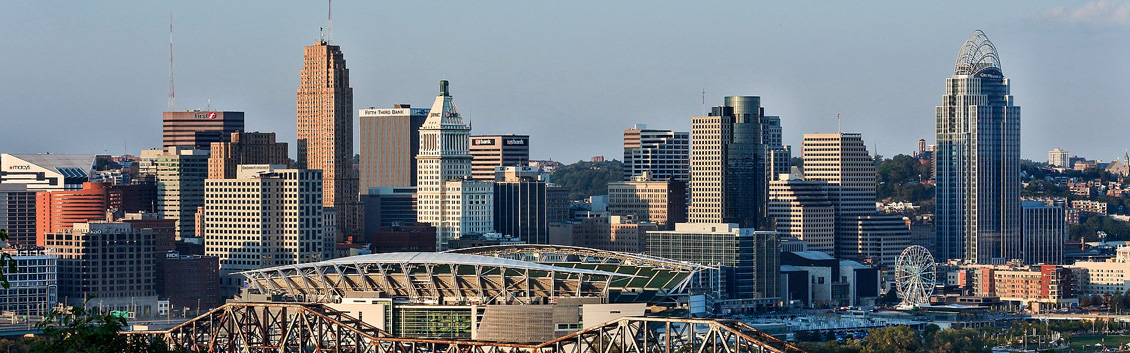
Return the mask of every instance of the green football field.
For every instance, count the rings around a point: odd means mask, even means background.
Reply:
[[[1121,344],[1130,343],[1130,335],[1107,335],[1105,336],[1099,335],[1097,336],[1076,336],[1071,339],[1069,346],[1077,352],[1084,352],[1082,351],[1092,352],[1096,351],[1095,343],[1103,343],[1106,347],[1115,348]]]

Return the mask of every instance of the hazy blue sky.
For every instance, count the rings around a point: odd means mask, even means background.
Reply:
[[[357,107],[389,107],[397,102],[429,107],[437,90],[437,81],[446,77],[462,113],[473,122],[473,134],[516,133],[532,135],[532,158],[571,161],[598,155],[620,159],[622,130],[635,124],[689,131],[690,117],[702,113],[701,90],[706,89],[706,106],[719,105],[725,95],[760,95],[767,114],[781,116],[786,142],[798,150],[802,133],[836,131],[836,113],[842,114],[843,131],[861,132],[868,145],[886,156],[914,151],[918,138],[934,139],[933,115],[961,44],[974,29],[983,29],[998,48],[1004,71],[1023,116],[1023,158],[1046,161],[1046,151],[1058,146],[1085,157],[1112,160],[1128,148],[1130,78],[1130,1],[887,2],[491,1],[430,1],[388,2],[340,0],[334,4],[334,42],[344,49]],[[208,98],[215,109],[245,111],[249,130],[277,132],[281,140],[293,143],[295,136],[295,97],[303,47],[314,42],[326,21],[325,1],[179,1],[63,2],[6,0],[0,8],[0,152],[131,153],[160,145],[161,113],[167,106],[168,15],[171,9],[175,19],[177,109],[204,109]]]

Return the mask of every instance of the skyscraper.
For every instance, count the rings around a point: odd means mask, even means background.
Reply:
[[[860,133],[823,133],[823,134],[804,134],[802,153],[806,179],[824,181],[828,183],[829,195],[836,206],[837,251],[833,255],[844,258],[854,255],[852,249],[857,242],[852,235],[857,234],[856,217],[872,215],[876,213],[876,170],[873,158],[869,155]]]
[[[213,142],[210,151],[208,174],[208,179],[231,179],[236,177],[238,166],[244,164],[260,164],[289,165],[288,146],[285,142],[280,143],[276,141],[275,133],[245,132],[236,132],[231,134],[227,142]]]
[[[353,167],[353,91],[349,84],[349,74],[340,46],[329,44],[323,39],[304,49],[304,65],[300,75],[300,86],[297,91],[297,169],[320,169],[323,173],[323,203],[325,207],[333,207],[336,213],[339,237],[344,234],[360,235],[360,224],[359,184],[357,172]]]
[[[803,176],[798,174],[792,174],[787,178],[780,178],[770,182],[769,193],[768,213],[775,221],[776,230],[785,236],[792,236],[806,242],[809,250],[823,252],[834,257],[836,253],[835,233],[836,229],[835,205],[829,194],[829,184],[822,180],[805,180]]]
[[[1049,205],[1041,201],[1022,201],[1022,240],[1023,253],[1022,258],[1025,264],[1061,264],[1065,263],[1064,254],[1064,243],[1068,240],[1070,227],[1066,220],[1064,207],[1060,206]]]
[[[261,165],[243,165],[235,178],[208,179],[205,186],[204,219],[207,224],[204,236],[205,254],[220,257],[220,286],[225,297],[236,295],[243,280],[235,272],[285,265],[321,261],[332,257],[334,249],[332,235],[324,234],[322,206],[320,201],[322,176],[319,170],[287,169],[283,166]]]
[[[188,147],[174,146],[163,149],[143,150],[141,156],[140,173],[155,176],[158,197],[157,210],[162,219],[177,220],[176,239],[201,236],[196,233],[196,212],[204,203],[204,182],[208,173],[208,151],[192,149]]]
[[[692,118],[691,197],[689,219],[690,223],[736,223],[742,228],[763,229],[767,227],[766,213],[768,182],[772,168],[767,168],[767,156],[766,131],[779,131],[765,125],[759,96],[727,96],[723,106],[713,107],[710,116]]]
[[[472,156],[472,179],[492,181],[496,176],[495,171],[496,167],[525,166],[529,164],[529,144],[530,140],[528,135],[504,134],[500,135],[479,135],[471,137],[470,152]]]
[[[163,147],[178,146],[188,147],[193,149],[208,150],[213,142],[230,142],[231,133],[244,130],[244,113],[233,111],[203,111],[196,110],[192,111],[163,112]]]
[[[470,127],[465,124],[448,91],[448,81],[444,80],[440,82],[440,90],[424,124],[420,127],[420,149],[417,155],[417,210],[419,222],[434,225],[437,229],[437,249],[445,249],[447,242],[467,234],[493,232],[493,189],[490,182],[466,180],[471,177],[472,159],[469,149],[469,139]]]
[[[976,30],[965,42],[958,54],[954,75],[946,80],[946,91],[941,105],[936,107],[936,215],[937,259],[959,258],[978,263],[998,262],[1018,257],[1020,250],[1019,237],[1021,218],[1019,167],[1020,157],[1020,109],[1009,92],[1009,80],[1003,76],[996,48],[981,30]]]
[[[668,130],[647,129],[646,125],[640,124],[624,131],[624,180],[629,181],[634,176],[643,175],[646,171],[653,180],[667,180],[688,181],[690,177],[689,169],[690,157],[690,134],[686,132],[676,132]]]
[[[372,108],[359,110],[360,125],[361,171],[360,190],[367,194],[370,188],[407,187],[415,186],[417,177],[417,165],[415,157],[419,149],[419,129],[426,119],[429,110],[425,108],[413,108],[407,104],[398,104],[390,109],[380,109]]]

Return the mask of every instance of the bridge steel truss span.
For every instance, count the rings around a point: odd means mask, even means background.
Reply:
[[[175,350],[224,353],[253,352],[271,353],[280,352],[414,353],[437,352],[460,353],[644,353],[699,352],[722,353],[753,352],[791,353],[804,351],[738,321],[730,320],[641,317],[621,318],[546,342],[534,344],[426,339],[397,337],[343,313],[319,304],[245,303],[230,303],[166,331],[137,331],[123,332],[130,340],[163,341]]]

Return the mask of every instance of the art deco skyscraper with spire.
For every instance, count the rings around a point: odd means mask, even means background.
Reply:
[[[419,150],[416,157],[417,167],[417,222],[431,224],[437,228],[437,249],[446,250],[448,242],[470,234],[482,234],[494,231],[493,216],[493,186],[492,182],[470,180],[472,173],[472,158],[469,147],[470,126],[465,123],[454,103],[448,88],[448,81],[440,81],[440,91],[419,131],[420,137]]]
[[[297,92],[297,168],[320,169],[323,173],[323,205],[335,209],[338,240],[343,235],[358,235],[360,223],[359,190],[357,172],[353,166],[353,91],[349,84],[349,74],[340,46],[330,44],[324,40],[320,40],[304,48],[304,62],[300,77],[300,86]]]
[[[942,104],[936,107],[936,235],[937,259],[961,259],[977,263],[995,263],[1021,258],[1020,234],[1021,222],[1020,183],[1020,111],[1009,91],[1009,80],[1003,76],[996,48],[981,31],[977,30],[966,41],[959,52],[953,76],[946,79],[946,89]]]

